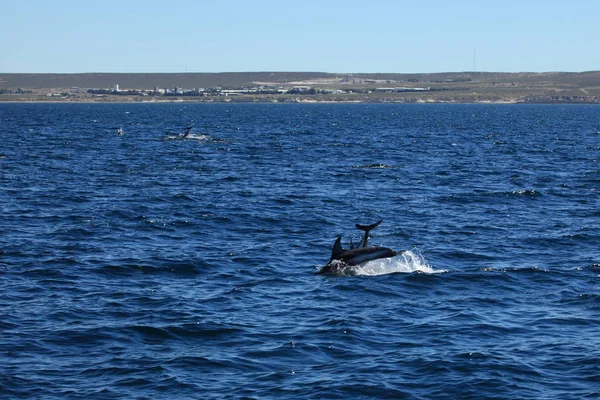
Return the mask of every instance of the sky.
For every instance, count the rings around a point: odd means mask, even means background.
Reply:
[[[453,0],[371,0],[367,1],[309,0],[91,0],[0,0],[0,73],[154,72],[158,73],[201,72],[305,71],[339,73],[422,73],[471,71],[508,72],[590,71],[600,69],[600,0]]]

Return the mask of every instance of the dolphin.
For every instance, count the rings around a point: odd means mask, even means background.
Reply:
[[[182,136],[182,138],[185,138],[189,136],[190,134],[190,132],[193,127],[193,125],[189,127],[187,127],[185,132]]]
[[[193,124],[190,126],[185,128],[185,132],[183,133],[178,133],[170,131],[165,132],[166,135],[178,135],[174,137],[171,137],[171,139],[181,138],[185,138],[189,137],[191,133],[191,129],[192,129],[194,125]]]
[[[386,247],[376,246],[368,247],[368,242],[369,232],[380,224],[383,221],[381,220],[376,223],[371,225],[362,225],[356,224],[357,228],[364,231],[364,236],[358,247],[349,249],[344,249],[341,244],[341,236],[338,236],[333,246],[331,257],[327,265],[320,269],[317,274],[334,274],[346,266],[353,266],[370,261],[378,259],[393,257],[400,253]]]

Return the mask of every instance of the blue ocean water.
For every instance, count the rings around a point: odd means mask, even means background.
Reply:
[[[6,399],[177,399],[244,398],[569,399],[600,398],[600,107],[577,105],[487,105],[171,104],[0,104],[0,397]],[[314,274],[328,261],[335,238],[342,234],[344,243],[361,238],[353,224],[376,222],[381,216],[384,222],[373,232],[371,243],[405,251],[399,259],[361,269],[358,276],[324,276]],[[191,122],[195,125],[187,139],[178,137]]]

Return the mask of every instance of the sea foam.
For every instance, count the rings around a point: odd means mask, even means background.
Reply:
[[[424,257],[416,250],[407,250],[393,257],[379,259],[370,261],[354,266],[345,266],[338,271],[338,275],[347,276],[357,276],[355,275],[372,276],[383,275],[397,273],[410,273],[419,272],[429,274],[444,273],[448,270],[435,269],[427,263]]]

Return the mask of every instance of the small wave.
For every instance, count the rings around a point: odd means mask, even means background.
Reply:
[[[540,193],[534,189],[524,189],[522,190],[514,191],[509,194],[517,195],[521,195],[533,197],[540,195]]]
[[[483,199],[486,200],[492,200],[501,198],[518,199],[536,199],[542,197],[543,193],[535,189],[520,189],[522,190],[504,191],[491,191],[477,190],[474,192],[468,192],[457,194],[442,196],[435,199],[436,202],[445,203],[445,202],[459,204],[465,204],[479,202]]]
[[[128,275],[139,272],[146,274],[159,274],[168,273],[183,276],[200,274],[208,268],[209,265],[200,260],[184,260],[160,259],[153,259],[153,265],[145,263],[140,263],[136,260],[126,259],[119,263],[112,263],[99,267],[94,271],[100,274],[109,276]]]
[[[529,267],[503,267],[499,268],[489,267],[482,267],[477,270],[485,272],[490,272],[513,273],[533,274],[542,273],[547,273],[551,271],[547,269],[537,266],[533,266]]]
[[[519,196],[535,198],[543,194],[535,189],[519,189],[521,190],[505,191],[494,191],[490,192],[482,191],[476,191],[477,196],[503,197],[521,197]]]
[[[242,331],[238,328],[233,326],[225,326],[208,322],[196,322],[179,325],[162,325],[158,326],[152,325],[134,325],[127,328],[130,331],[140,335],[143,339],[179,339],[189,337],[210,339],[225,338],[237,335]]]
[[[379,259],[371,261],[354,266],[345,266],[340,270],[339,275],[346,276],[354,276],[358,275],[367,276],[374,276],[391,274],[396,273],[424,273],[429,274],[444,273],[448,270],[437,270],[430,266],[422,255],[416,251],[407,250],[394,257]]]
[[[401,167],[384,164],[370,164],[366,165],[356,165],[351,168],[360,169],[392,169],[399,168]]]

